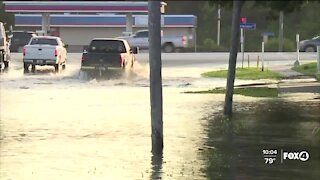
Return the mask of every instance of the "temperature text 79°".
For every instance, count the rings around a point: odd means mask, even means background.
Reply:
[[[276,158],[264,158],[265,162],[265,164],[273,164],[276,160]]]

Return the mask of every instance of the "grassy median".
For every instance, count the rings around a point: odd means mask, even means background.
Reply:
[[[316,78],[319,82],[320,80],[320,74],[317,74],[317,62],[314,62],[305,64],[295,67],[292,68],[292,70],[294,70],[308,76],[312,76]]]
[[[273,79],[277,80],[281,79],[282,76],[278,73],[266,69],[263,71],[259,68],[237,68],[236,71],[236,79],[249,80],[269,79]],[[278,97],[278,93],[277,88],[261,87],[235,87],[234,92],[234,94],[245,95],[243,96],[260,97],[268,97],[272,98],[274,97]],[[227,78],[228,70],[220,70],[216,71],[211,71],[200,74],[204,77],[225,78]],[[187,93],[196,93],[205,94],[210,93],[221,94],[225,94],[225,88],[214,88],[216,89],[212,89],[204,91],[194,91],[184,92]]]
[[[236,71],[236,79],[249,80],[268,79],[277,79],[275,80],[281,79],[281,75],[278,73],[266,69],[263,71],[261,71],[261,68],[237,68]],[[217,71],[211,71],[200,74],[204,77],[210,77],[223,78],[227,78],[228,70],[219,70]]]
[[[271,98],[278,97],[278,93],[277,88],[259,87],[247,87],[245,88],[235,88],[234,90],[234,94],[245,95],[243,96],[260,97],[269,97]],[[225,88],[217,88],[213,89],[204,91],[189,91],[184,93],[186,93],[209,94],[207,93],[220,94],[225,94]]]

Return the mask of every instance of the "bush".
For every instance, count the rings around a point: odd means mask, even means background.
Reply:
[[[274,52],[278,51],[278,45],[279,47],[278,39],[276,38],[271,38],[273,39],[269,39],[267,43],[265,45],[265,51],[269,51]],[[296,47],[295,49],[294,43],[295,44],[292,40],[284,38],[283,51],[286,52],[291,52],[295,51]]]
[[[224,52],[228,51],[228,49],[220,45],[219,47],[214,40],[210,38],[206,38],[203,42],[202,46],[201,44],[197,45],[197,51],[200,52]]]
[[[210,38],[206,38],[203,42],[204,49],[205,48],[213,49],[218,47],[215,41]]]

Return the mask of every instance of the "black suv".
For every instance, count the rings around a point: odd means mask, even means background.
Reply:
[[[13,36],[11,40],[10,51],[13,52],[22,52],[23,47],[28,43],[31,38],[32,37],[36,36],[36,34],[35,32],[27,31],[14,31],[12,32]]]

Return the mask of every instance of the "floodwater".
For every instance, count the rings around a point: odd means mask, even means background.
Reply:
[[[78,57],[71,59],[66,71],[55,75],[52,67],[40,67],[36,73],[23,73],[22,64],[17,58],[8,71],[0,74],[0,126],[1,130],[0,139],[1,144],[0,157],[0,179],[24,180],[37,179],[180,179],[318,179],[320,166],[320,104],[319,99],[297,100],[293,101],[289,98],[273,100],[235,96],[234,115],[230,122],[221,115],[224,99],[224,95],[196,94],[185,94],[181,92],[226,84],[224,79],[201,79],[198,74],[206,70],[199,68],[163,68],[164,78],[164,150],[162,156],[153,156],[151,152],[151,138],[149,94],[147,65],[138,63],[133,73],[110,79],[95,79],[85,80],[80,77]],[[307,150],[310,154],[310,159],[305,162],[287,160],[280,164],[279,153],[275,164],[265,164],[262,153],[262,149],[272,149],[294,151]]]
[[[257,102],[243,102],[235,103],[235,111],[231,121],[223,117],[218,113],[207,114],[203,119],[207,120],[208,124],[205,128],[207,133],[206,147],[214,147],[203,150],[204,158],[206,158],[207,165],[205,172],[210,179],[277,179],[319,179],[320,175],[320,104],[319,100],[300,101],[291,101],[280,99],[275,100],[264,100]],[[307,151],[310,157],[306,161],[296,160],[284,159],[284,152],[300,152]],[[265,158],[270,158],[274,155],[273,163],[267,163]],[[263,150],[268,150],[269,154],[263,154]],[[270,151],[278,152],[270,155]]]

